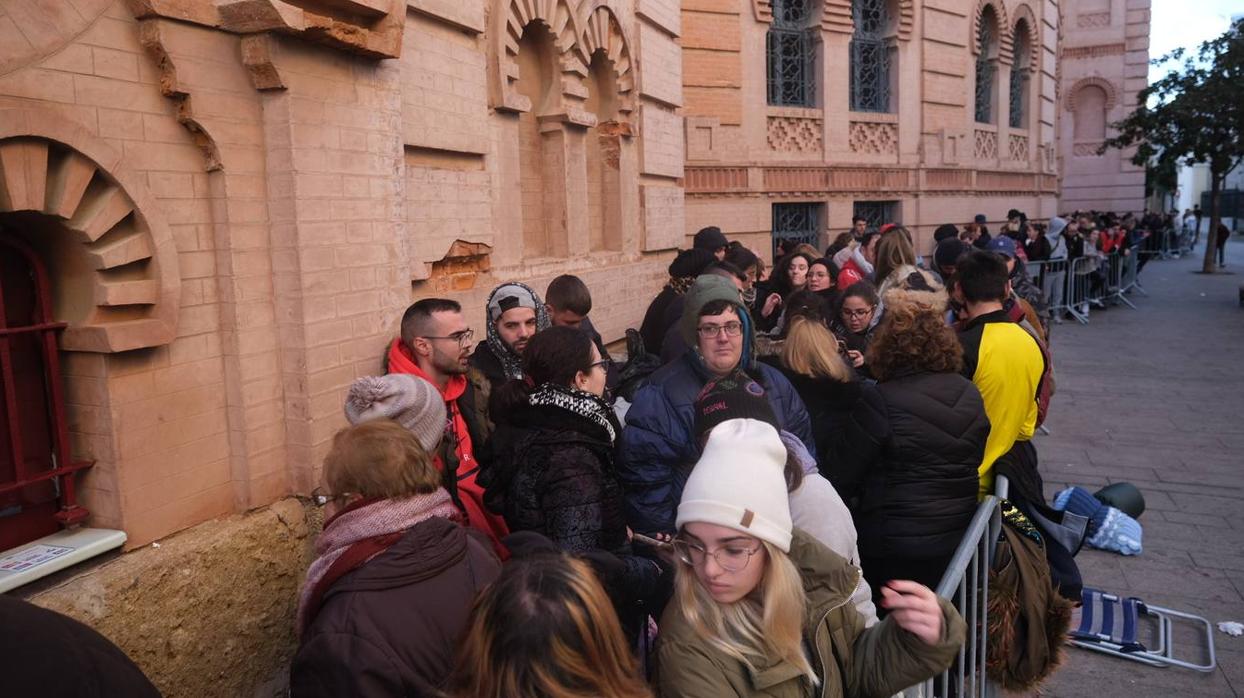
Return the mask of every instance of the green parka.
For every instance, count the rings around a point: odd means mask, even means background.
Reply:
[[[730,697],[821,698],[884,698],[931,677],[950,666],[965,638],[965,623],[955,609],[945,599],[939,599],[943,614],[943,632],[938,644],[929,646],[889,618],[869,629],[849,600],[862,572],[805,533],[796,528],[789,555],[801,573],[808,602],[804,626],[805,649],[816,651],[811,663],[822,685],[813,686],[790,662],[778,661],[753,669],[714,647],[689,624],[674,602],[668,606],[661,621],[657,655],[658,688],[662,698],[725,698]]]

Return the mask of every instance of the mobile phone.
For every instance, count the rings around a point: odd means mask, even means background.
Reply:
[[[632,541],[640,543],[657,548],[672,548],[672,543],[662,541],[639,533],[632,533]]]

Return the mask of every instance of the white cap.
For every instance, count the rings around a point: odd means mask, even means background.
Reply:
[[[789,506],[787,486],[784,474],[787,452],[776,429],[767,423],[751,419],[735,419],[722,422],[711,431],[703,452],[686,483],[677,512],[676,525],[679,529],[687,523],[709,523],[733,529],[771,543],[785,552],[789,552],[793,526]]]

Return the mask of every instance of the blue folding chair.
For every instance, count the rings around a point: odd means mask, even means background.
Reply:
[[[1070,633],[1070,644],[1079,647],[1112,655],[1158,667],[1177,666],[1203,672],[1212,672],[1216,667],[1212,624],[1205,618],[1161,607],[1150,605],[1135,597],[1122,598],[1096,589],[1084,587],[1082,595],[1080,627]],[[1199,664],[1175,657],[1172,630],[1175,618],[1190,621],[1204,627],[1209,664]],[[1153,647],[1147,647],[1139,638],[1142,617],[1153,618],[1156,624]]]

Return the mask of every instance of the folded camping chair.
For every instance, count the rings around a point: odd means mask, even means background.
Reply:
[[[1135,597],[1124,598],[1086,587],[1082,591],[1081,619],[1079,628],[1070,633],[1072,645],[1128,659],[1157,667],[1177,666],[1204,672],[1212,672],[1216,667],[1212,624],[1205,618],[1165,608],[1150,605]],[[1204,626],[1209,664],[1199,664],[1175,658],[1172,628],[1174,619],[1190,621]],[[1157,620],[1154,647],[1146,647],[1139,638],[1142,615]]]

